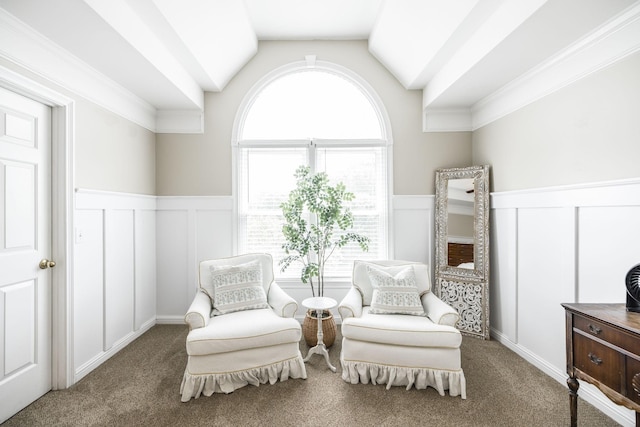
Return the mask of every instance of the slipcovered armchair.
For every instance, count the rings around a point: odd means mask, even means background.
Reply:
[[[298,307],[294,299],[285,293],[274,281],[272,256],[265,254],[248,254],[224,259],[203,261],[199,267],[199,289],[185,317],[189,330],[186,340],[186,348],[188,359],[180,391],[183,403],[201,395],[210,396],[214,393],[230,393],[249,384],[255,385],[308,377],[299,347],[301,336],[301,326],[294,317]]]
[[[431,293],[430,273],[427,265],[403,261],[355,261],[351,288],[338,307],[342,320],[342,331],[343,339],[340,360],[342,367],[342,379],[353,384],[361,383],[386,384],[388,390],[392,386],[404,386],[408,389],[414,386],[418,389],[435,388],[442,396],[447,389],[450,395],[466,398],[466,383],[461,364],[460,346],[463,338],[455,325],[459,318],[458,312]]]

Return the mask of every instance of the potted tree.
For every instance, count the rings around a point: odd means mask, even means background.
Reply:
[[[350,231],[353,227],[353,215],[345,203],[351,201],[355,198],[354,194],[347,191],[343,182],[331,186],[327,174],[323,172],[312,174],[309,167],[301,166],[295,171],[296,186],[290,193],[287,201],[281,204],[285,222],[282,229],[285,241],[282,246],[286,255],[279,263],[282,272],[295,263],[302,263],[301,276],[302,282],[310,285],[312,296],[324,296],[324,277],[326,263],[336,249],[353,242],[358,244],[363,251],[368,251],[369,238]],[[312,346],[317,344],[317,317],[321,315],[325,334],[325,344],[329,346],[334,343],[336,330],[335,321],[330,311],[318,312],[309,309],[303,323],[303,331],[307,344]]]

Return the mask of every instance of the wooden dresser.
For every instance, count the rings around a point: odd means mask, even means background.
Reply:
[[[577,426],[577,400],[579,384],[577,380],[583,380],[596,386],[610,399],[614,402],[636,411],[636,426],[640,427],[640,313],[627,312],[624,304],[573,304],[565,303],[566,321],[566,340],[568,384],[570,396],[571,426]]]

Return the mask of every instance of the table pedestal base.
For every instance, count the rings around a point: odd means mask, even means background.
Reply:
[[[330,298],[316,297],[306,299],[302,302],[303,306],[316,311],[317,323],[317,345],[311,348],[303,361],[307,362],[313,354],[318,354],[323,355],[328,366],[333,372],[336,372],[336,368],[330,363],[328,351],[323,341],[322,318],[321,312],[332,308],[336,306],[337,302]]]
[[[336,367],[331,364],[329,358],[329,354],[327,349],[324,343],[319,342],[318,344],[310,349],[307,355],[303,360],[306,362],[309,360],[312,355],[316,354],[323,355],[328,366],[333,372],[336,372]]]

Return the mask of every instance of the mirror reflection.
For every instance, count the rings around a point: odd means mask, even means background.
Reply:
[[[447,266],[470,269],[474,270],[474,204],[475,200],[474,191],[474,178],[467,178],[465,179],[452,179],[448,180],[447,199]]]

